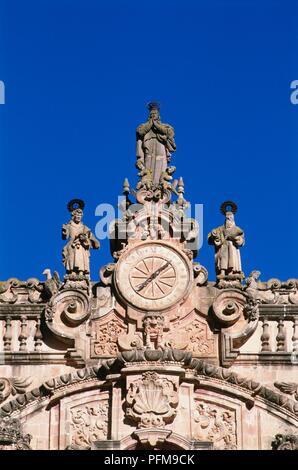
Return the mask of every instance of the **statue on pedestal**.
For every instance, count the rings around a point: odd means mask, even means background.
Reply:
[[[83,276],[89,276],[90,272],[90,248],[98,249],[100,247],[100,243],[95,237],[89,228],[82,223],[83,211],[85,205],[83,201],[78,199],[74,199],[69,202],[67,207],[72,216],[71,221],[66,224],[63,224],[62,229],[62,239],[69,240],[67,244],[63,249],[63,262],[67,274],[73,274]]]
[[[225,224],[212,230],[208,236],[208,243],[215,246],[215,260],[217,279],[220,280],[224,279],[233,280],[242,280],[244,277],[241,267],[241,262],[239,248],[243,246],[245,242],[243,230],[235,225],[234,215],[237,210],[236,204],[228,200],[221,205],[221,211],[225,216]]]
[[[137,157],[137,165],[139,169],[151,170],[152,174],[152,181],[153,185],[157,185],[160,183],[160,179],[166,170],[171,157],[171,152],[176,151],[176,145],[174,139],[174,129],[168,124],[160,123],[159,104],[152,102],[147,106],[150,112],[149,117],[147,122],[138,126],[136,131],[137,147],[136,155]]]

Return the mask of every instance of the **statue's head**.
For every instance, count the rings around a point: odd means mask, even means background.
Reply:
[[[72,220],[76,223],[80,223],[82,219],[83,215],[83,210],[85,206],[85,202],[80,199],[73,199],[68,203],[67,207],[72,216]]]
[[[156,102],[151,102],[148,104],[148,108],[150,112],[149,117],[149,119],[158,120],[160,119],[160,107],[158,103]]]
[[[233,212],[227,211],[225,215],[226,216],[226,220],[225,224],[227,228],[233,227],[235,225],[234,214]]]
[[[82,219],[83,215],[83,211],[79,208],[72,210],[72,220],[76,223],[80,223]]]
[[[237,211],[237,205],[232,201],[226,201],[222,203],[220,207],[220,210],[223,215],[225,215],[225,226],[228,228],[235,226],[234,215]]]

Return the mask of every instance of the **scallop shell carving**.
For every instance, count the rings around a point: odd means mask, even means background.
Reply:
[[[162,427],[167,423],[172,421],[177,413],[175,409],[178,404],[178,395],[177,388],[173,382],[165,378],[159,377],[157,373],[153,372],[147,372],[142,375],[142,378],[132,383],[128,392],[126,400],[126,415],[138,423],[138,427]]]

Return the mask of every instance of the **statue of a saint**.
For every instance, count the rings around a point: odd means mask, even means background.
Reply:
[[[101,246],[99,242],[92,233],[89,228],[82,223],[84,204],[83,200],[74,199],[68,203],[68,208],[73,218],[67,224],[63,224],[62,229],[62,239],[69,240],[63,251],[63,261],[67,274],[89,275],[90,271],[90,248],[98,249]]]
[[[138,166],[143,164],[145,168],[152,171],[152,180],[154,185],[159,184],[161,175],[165,172],[172,153],[176,150],[176,145],[174,139],[174,129],[168,124],[160,123],[159,105],[156,103],[149,103],[148,108],[150,112],[149,117],[147,122],[138,126],[136,131],[137,147],[136,153]]]
[[[239,248],[243,246],[245,242],[243,230],[235,225],[234,215],[237,210],[236,204],[230,201],[224,202],[221,207],[221,211],[225,216],[225,224],[212,230],[208,236],[208,243],[215,246],[215,260],[217,279],[223,279],[227,278],[242,279],[244,276],[242,272],[240,254]],[[230,206],[231,210],[227,210]]]

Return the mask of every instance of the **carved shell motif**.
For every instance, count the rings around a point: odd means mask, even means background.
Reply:
[[[138,427],[162,427],[173,419],[176,413],[175,407],[178,405],[178,396],[177,389],[174,383],[167,379],[159,377],[155,372],[147,372],[143,374],[142,378],[132,383],[128,392],[126,402],[126,415],[138,423]]]

